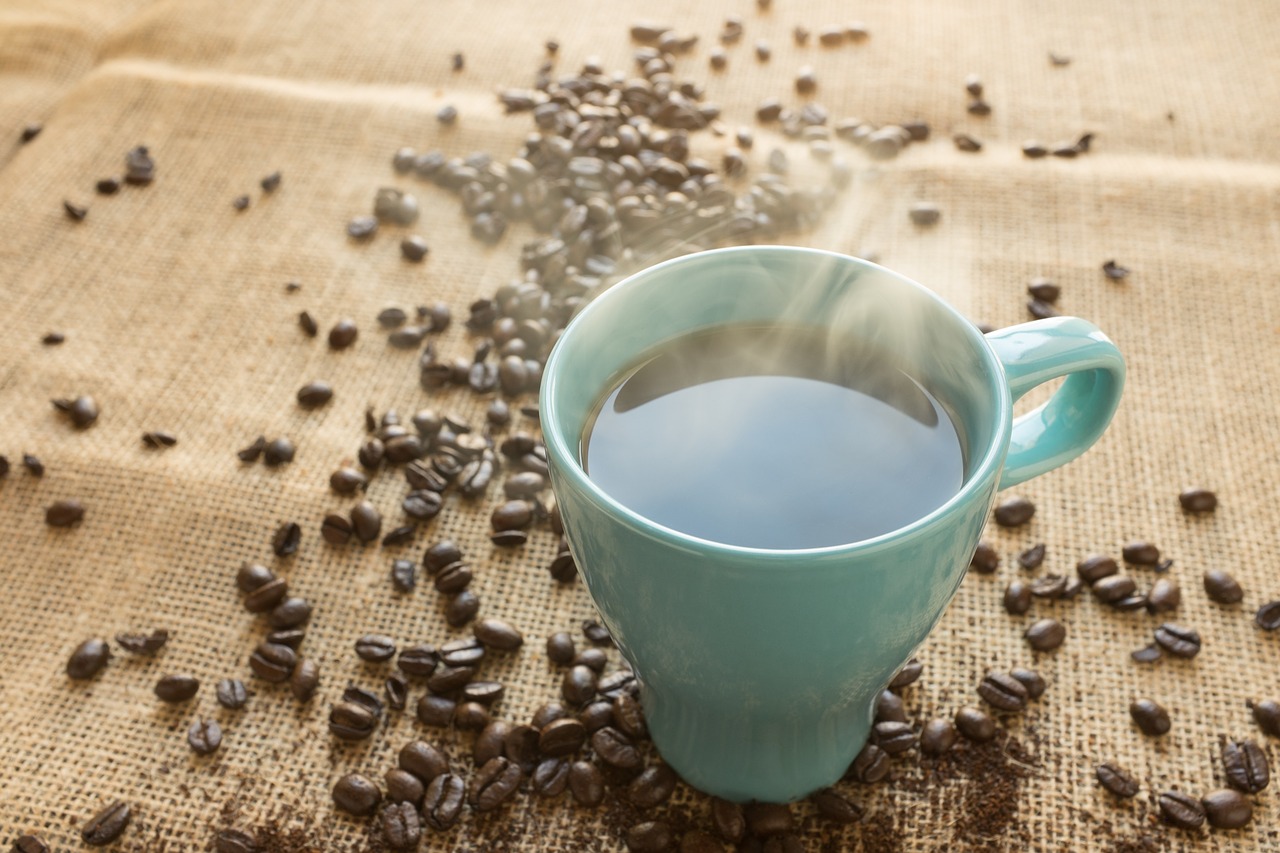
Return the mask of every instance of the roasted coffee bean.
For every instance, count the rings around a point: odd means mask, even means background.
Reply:
[[[578,718],[586,728],[588,733],[592,733],[604,727],[613,725],[612,700],[601,700],[590,703],[578,713]]]
[[[432,583],[438,592],[449,594],[459,592],[466,588],[472,582],[473,574],[470,568],[464,563],[458,562],[449,565],[437,573]]]
[[[397,803],[409,803],[416,808],[421,806],[425,791],[425,785],[417,776],[405,770],[398,768],[394,768],[384,773],[384,782],[386,790],[386,796],[389,801]]]
[[[326,404],[333,398],[333,390],[331,385],[324,381],[316,380],[303,385],[297,393],[297,401],[304,409],[314,409]]]
[[[607,726],[593,733],[591,737],[591,745],[598,758],[609,766],[625,770],[639,767],[641,763],[641,756],[628,737],[614,728]]]
[[[233,710],[242,709],[247,702],[249,695],[244,683],[238,679],[221,679],[216,686],[216,698],[219,704],[228,709]]]
[[[1168,823],[1176,827],[1186,829],[1197,829],[1202,826],[1206,818],[1206,810],[1199,800],[1192,796],[1178,791],[1167,791],[1160,794],[1157,801],[1161,814]]]
[[[288,583],[284,578],[275,577],[275,578],[259,586],[247,594],[242,601],[243,605],[248,612],[255,613],[261,613],[270,611],[286,597],[288,590]]]
[[[95,677],[108,663],[110,656],[110,647],[104,639],[93,638],[84,641],[75,648],[70,656],[66,665],[66,673],[71,679],[83,680]]]
[[[476,671],[474,667],[440,665],[428,679],[428,688],[435,694],[448,694],[460,689],[474,677]]]
[[[1113,558],[1098,554],[1093,554],[1080,561],[1077,565],[1077,573],[1084,582],[1092,585],[1104,578],[1115,575],[1118,571],[1118,564]]]
[[[538,751],[547,756],[557,757],[570,755],[582,747],[587,737],[587,730],[583,723],[571,717],[566,717],[548,722],[538,734]]]
[[[920,748],[923,753],[929,755],[939,755],[951,749],[957,740],[957,730],[952,722],[944,718],[937,718],[928,721],[923,728],[920,737]]]
[[[122,181],[118,178],[113,176],[108,178],[100,179],[95,182],[95,189],[98,194],[103,195],[113,195],[117,193],[121,187]]]
[[[1056,303],[1060,295],[1061,291],[1059,286],[1047,279],[1043,278],[1035,278],[1030,281],[1027,290],[1028,294],[1033,298],[1042,302],[1051,304]]]
[[[171,433],[164,431],[151,431],[143,434],[142,439],[145,446],[156,449],[175,446],[177,442],[177,438]]]
[[[494,531],[502,531],[520,529],[528,526],[533,520],[532,506],[525,500],[513,500],[505,503],[494,509],[491,516],[491,523]]]
[[[280,171],[275,171],[261,178],[259,184],[264,193],[270,194],[279,188],[282,179],[282,175]]]
[[[1005,527],[1016,527],[1028,523],[1035,514],[1036,506],[1029,500],[1022,497],[1011,497],[1001,501],[994,509],[994,519],[998,525]]]
[[[289,439],[281,437],[271,439],[262,450],[262,462],[270,467],[287,464],[292,461],[297,449]]]
[[[1211,826],[1221,829],[1237,829],[1246,825],[1252,820],[1252,805],[1248,798],[1237,792],[1229,789],[1220,789],[1205,795],[1201,800],[1208,820]]]
[[[443,540],[429,546],[424,552],[423,565],[429,574],[435,574],[448,565],[461,561],[462,553],[456,543],[451,540]]]
[[[1134,722],[1143,733],[1149,736],[1161,736],[1168,733],[1171,728],[1171,722],[1168,712],[1160,705],[1152,700],[1143,698],[1130,703],[1130,715]]]
[[[245,562],[237,572],[236,583],[241,592],[248,593],[276,579],[276,575],[270,570],[263,566]]]
[[[1154,566],[1159,562],[1160,554],[1159,549],[1152,543],[1141,540],[1135,540],[1124,545],[1122,549],[1122,556],[1125,561],[1133,565]]]
[[[1021,149],[1024,156],[1030,159],[1036,159],[1045,157],[1048,153],[1048,149],[1043,145],[1036,141],[1027,141],[1022,144]]]
[[[505,757],[495,757],[476,770],[470,801],[474,809],[478,812],[492,811],[513,795],[521,782],[522,776],[520,768]]]
[[[980,151],[983,143],[968,134],[958,133],[953,135],[952,139],[955,146],[959,151],[973,153]]]
[[[1030,585],[1030,591],[1033,597],[1055,600],[1062,598],[1066,593],[1068,582],[1067,578],[1054,574],[1050,574],[1033,580]]]
[[[602,673],[608,663],[608,659],[604,651],[598,648],[587,648],[576,654],[571,664],[585,666],[591,669],[598,674]]]
[[[901,690],[917,681],[921,676],[923,669],[923,665],[917,659],[913,658],[906,662],[889,683],[888,688],[896,691]]]
[[[674,771],[664,764],[654,764],[647,768],[626,786],[625,795],[629,802],[642,808],[652,808],[668,800],[674,791],[678,778]]]
[[[408,675],[418,677],[428,677],[434,672],[439,663],[439,654],[436,648],[430,644],[422,644],[401,650],[397,662],[397,666],[400,670]]]
[[[386,460],[395,466],[420,459],[426,452],[421,439],[417,435],[411,434],[383,436]]]
[[[45,474],[45,467],[41,460],[32,454],[24,453],[22,457],[22,464],[32,476],[41,477]],[[0,456],[0,479],[8,474],[9,468],[9,463],[6,457]]]
[[[1280,629],[1280,600],[1275,600],[1262,604],[1255,613],[1255,622],[1259,628],[1268,631],[1275,631]]]
[[[1136,662],[1141,663],[1152,663],[1160,659],[1163,655],[1163,653],[1158,645],[1152,644],[1140,649],[1136,650],[1130,653],[1130,657]]]
[[[811,795],[810,799],[820,816],[826,820],[841,824],[851,824],[860,821],[863,816],[863,810],[858,806],[828,787]]]
[[[1003,605],[1007,612],[1013,615],[1019,615],[1024,614],[1030,610],[1032,603],[1032,592],[1031,587],[1021,580],[1015,579],[1009,583],[1005,590],[1003,598]]]
[[[47,525],[54,527],[68,527],[76,524],[82,520],[85,514],[85,507],[79,500],[59,500],[47,507],[45,516]]]
[[[512,731],[514,727],[510,722],[499,720],[493,720],[486,724],[481,732],[477,735],[473,744],[472,753],[473,764],[477,767],[481,766],[491,759],[506,754],[506,738]]]
[[[1263,700],[1257,703],[1247,702],[1256,723],[1263,732],[1273,737],[1280,738],[1280,703],[1272,700]]]
[[[224,829],[216,832],[214,838],[214,847],[215,853],[261,853],[262,848],[256,837],[246,831],[235,829]]]
[[[412,741],[400,749],[398,756],[398,764],[400,768],[412,774],[425,784],[448,771],[448,761],[444,754],[434,746],[424,741]]]
[[[1103,262],[1102,269],[1107,278],[1114,280],[1122,280],[1130,274],[1130,270],[1122,266],[1113,259]]]
[[[374,470],[380,466],[385,456],[385,448],[381,440],[377,438],[371,438],[362,445],[357,454],[360,464],[367,469]]]
[[[215,720],[198,720],[188,729],[187,740],[190,747],[197,755],[206,756],[218,750],[222,741],[222,735],[221,728]]]
[[[350,521],[345,517],[334,512],[325,516],[322,522],[321,529],[322,538],[331,545],[340,546],[346,545],[350,540],[353,534],[353,527]]]
[[[1103,763],[1096,768],[1096,777],[1099,783],[1111,794],[1122,799],[1128,799],[1134,797],[1139,791],[1139,786],[1136,780],[1122,769],[1113,764]]]
[[[646,738],[648,734],[646,722],[639,702],[630,693],[621,693],[614,698],[612,704],[612,717],[614,726],[628,736],[638,740]]]
[[[345,495],[368,489],[368,477],[355,468],[347,467],[342,467],[332,473],[329,480],[331,489],[336,493]]]
[[[287,646],[263,642],[259,645],[250,657],[249,664],[254,674],[270,683],[281,683],[288,679],[296,666],[297,658],[295,651]]]
[[[1269,764],[1266,754],[1255,741],[1245,740],[1238,742],[1229,742],[1224,745],[1222,756],[1226,780],[1231,787],[1255,795],[1268,786],[1270,778]]]
[[[1211,513],[1216,509],[1218,502],[1216,494],[1208,489],[1198,488],[1190,488],[1179,494],[1179,502],[1182,509],[1190,513]]]
[[[112,843],[120,837],[129,824],[132,814],[130,804],[117,800],[96,813],[81,826],[81,835],[83,842],[91,846],[104,846]]]
[[[178,703],[187,701],[194,697],[198,691],[200,684],[199,680],[189,674],[173,674],[163,676],[155,683],[154,694],[163,701],[170,703]]]
[[[971,706],[966,706],[959,709],[956,713],[954,719],[955,726],[964,737],[975,742],[987,742],[993,739],[996,733],[996,725],[994,720],[990,715],[978,708]]]
[[[361,740],[369,737],[376,727],[378,716],[366,705],[351,701],[341,701],[332,707],[329,717],[329,731],[338,738],[350,741]]]
[[[631,853],[661,853],[671,848],[674,843],[674,835],[669,825],[661,821],[646,821],[632,826],[626,831],[625,842],[627,849]]]
[[[304,310],[299,313],[298,318],[299,326],[306,336],[313,338],[317,336],[318,332],[318,324],[312,315],[308,311]]]
[[[403,326],[407,320],[407,313],[402,309],[394,306],[383,309],[377,314],[376,319],[380,327],[386,330],[392,330]]]
[[[424,238],[418,235],[410,235],[405,237],[401,240],[400,247],[401,253],[404,258],[412,262],[421,262],[429,253],[429,248]]]
[[[442,662],[452,666],[473,666],[478,664],[485,658],[487,648],[474,637],[465,637],[447,642],[440,647],[439,655]]]
[[[970,561],[970,569],[983,574],[989,574],[995,572],[999,564],[1000,558],[994,547],[985,542],[979,542]]]
[[[303,659],[298,661],[290,677],[290,689],[295,698],[301,702],[309,702],[314,696],[319,684],[320,674],[319,666],[313,659]]]
[[[925,202],[910,205],[908,212],[909,216],[912,223],[919,226],[928,226],[936,224],[940,220],[941,212],[936,204]]]
[[[352,219],[348,224],[346,230],[348,235],[352,238],[358,240],[364,240],[371,237],[376,233],[378,226],[378,221],[375,217],[369,216],[362,216]]]
[[[304,624],[308,621],[312,613],[312,606],[310,602],[300,597],[287,597],[270,612],[268,619],[270,625],[277,629],[286,629],[295,628]]]
[[[248,208],[250,200],[248,195],[241,195],[234,198],[232,204],[233,208],[238,211],[242,211]]]
[[[416,565],[413,561],[401,559],[393,561],[390,574],[393,586],[398,592],[407,593],[412,592],[416,586]]]
[[[1201,637],[1195,630],[1171,623],[1164,623],[1156,629],[1154,636],[1155,642],[1166,652],[1176,657],[1189,659],[1195,657],[1201,650]]]
[[[417,848],[421,839],[421,826],[418,813],[414,805],[408,802],[386,804],[381,809],[379,822],[383,839],[391,850],[412,850]]]
[[[546,644],[547,657],[553,663],[560,665],[566,665],[573,660],[575,653],[575,646],[571,635],[566,632],[559,632],[548,637]]]
[[[541,705],[535,710],[531,718],[531,726],[539,730],[553,721],[571,716],[569,711],[562,703],[552,700]],[[611,707],[610,709],[610,720],[611,718]]]
[[[70,219],[77,222],[82,221],[86,218],[88,212],[88,208],[84,206],[75,204],[68,200],[64,200],[63,205],[64,211]]]
[[[438,831],[445,831],[455,826],[461,816],[466,797],[466,787],[462,777],[451,773],[445,772],[434,777],[426,788],[422,810],[423,821],[432,829]]]
[[[378,510],[369,501],[363,501],[351,509],[350,516],[352,529],[359,540],[366,543],[376,540],[381,532],[382,518]]]
[[[382,663],[391,659],[396,653],[396,647],[394,639],[386,635],[368,634],[356,640],[354,647],[357,655],[363,660],[376,663]]]
[[[875,708],[875,721],[906,722],[907,718],[903,700],[897,694],[885,689],[878,697]]]
[[[546,480],[540,473],[529,471],[522,471],[507,477],[503,484],[504,495],[511,499],[531,499],[546,488]]]
[[[1046,547],[1044,543],[1040,543],[1030,548],[1023,551],[1018,555],[1017,561],[1024,570],[1033,570],[1041,566],[1044,562],[1046,551]]]
[[[978,693],[981,698],[997,710],[1009,712],[1019,712],[1025,709],[1029,697],[1025,686],[1011,675],[1003,673],[995,672],[987,675],[978,686]]]
[[[1034,700],[1039,699],[1044,693],[1046,689],[1046,683],[1037,671],[1022,668],[1016,668],[1010,671],[1010,676],[1022,684],[1026,691],[1029,699]]]
[[[401,506],[405,514],[418,521],[428,521],[436,517],[443,507],[443,498],[437,491],[423,490],[417,490],[409,493],[403,500]]]
[[[259,458],[266,446],[266,440],[264,436],[260,436],[251,444],[236,453],[241,462],[250,463],[254,462]]]
[[[162,628],[153,631],[149,634],[115,634],[115,642],[126,652],[133,654],[155,654],[169,642],[169,632]]]
[[[468,682],[462,689],[462,698],[471,702],[475,702],[487,706],[499,701],[505,694],[505,686],[499,682],[482,680]]]
[[[596,673],[588,667],[581,665],[575,665],[565,673],[562,682],[561,691],[564,698],[570,705],[579,706],[583,705],[592,699],[595,695],[597,678]]]
[[[474,631],[476,639],[489,648],[505,651],[513,651],[519,648],[523,643],[523,636],[516,628],[506,621],[494,618],[481,619],[475,624]]]
[[[1060,647],[1065,640],[1066,634],[1065,626],[1056,620],[1047,618],[1038,620],[1028,627],[1024,633],[1024,637],[1032,648],[1037,651],[1044,652],[1052,651]]]
[[[452,627],[461,627],[474,619],[479,609],[480,601],[476,595],[468,590],[462,590],[452,596],[446,605],[445,612],[446,622]]]
[[[916,746],[916,734],[907,722],[884,721],[875,724],[872,729],[871,738],[882,750],[891,755],[907,751]]]
[[[570,768],[569,762],[562,758],[547,758],[537,764],[532,774],[532,786],[535,793],[543,797],[557,797],[567,789],[569,780]]]
[[[1092,589],[1093,593],[1098,600],[1104,603],[1114,605],[1134,594],[1137,585],[1132,578],[1124,575],[1110,575],[1099,580],[1093,584]]]
[[[817,80],[816,75],[812,67],[808,66],[802,66],[795,78],[794,85],[797,92],[802,95],[810,94],[816,90],[817,86]]]
[[[1203,583],[1207,596],[1216,603],[1227,605],[1239,603],[1244,597],[1243,590],[1237,581],[1227,572],[1219,570],[1208,570],[1203,573]]]
[[[551,564],[549,565],[548,570],[554,580],[561,583],[568,583],[573,581],[578,575],[576,563],[571,552],[566,548],[562,548],[557,553]]]
[[[403,525],[392,530],[384,536],[381,543],[383,547],[394,547],[406,544],[412,540],[417,528],[412,525]]]
[[[764,837],[791,832],[794,826],[794,819],[789,805],[784,803],[771,803],[753,802],[746,805],[743,810],[748,832],[756,837]]]
[[[265,638],[267,642],[286,646],[293,649],[295,652],[299,650],[305,638],[305,631],[300,628],[287,628],[270,631]]]
[[[286,522],[279,527],[273,536],[272,543],[273,552],[280,557],[291,556],[296,553],[300,543],[301,535],[301,530],[298,524],[294,522]]]
[[[1180,589],[1176,583],[1166,577],[1156,580],[1147,596],[1147,611],[1152,614],[1172,611],[1178,608],[1181,598]]]

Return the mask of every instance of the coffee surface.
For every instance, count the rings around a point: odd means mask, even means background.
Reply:
[[[908,525],[945,503],[963,484],[964,456],[956,428],[938,400],[876,348],[807,327],[741,325],[691,333],[660,346],[618,377],[597,407],[584,432],[581,452],[588,476],[618,502],[661,525],[708,540],[740,546],[788,550],[839,545],[868,539]]]

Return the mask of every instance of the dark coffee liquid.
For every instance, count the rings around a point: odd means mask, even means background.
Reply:
[[[615,500],[661,525],[702,538],[732,545],[774,549],[797,549],[853,543],[898,529],[928,514],[956,494],[964,481],[964,456],[957,430],[938,400],[874,348],[831,337],[815,327],[728,326],[684,336],[661,346],[619,377],[590,419],[582,439],[583,464],[590,478]]]

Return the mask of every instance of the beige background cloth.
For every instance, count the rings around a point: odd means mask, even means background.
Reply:
[[[417,387],[415,355],[388,348],[373,319],[382,307],[446,300],[456,314],[516,274],[524,226],[490,249],[473,242],[453,196],[390,171],[397,146],[510,157],[531,127],[527,116],[503,116],[494,89],[531,83],[549,37],[561,42],[557,70],[570,73],[590,54],[630,74],[629,22],[658,18],[703,37],[676,75],[702,81],[730,127],[754,124],[753,107],[767,95],[796,103],[790,83],[799,65],[813,64],[831,117],[929,121],[934,138],[881,165],[839,141],[858,178],[818,229],[789,241],[878,257],[938,292],[972,318],[1000,326],[1025,320],[1025,282],[1038,274],[1062,284],[1061,310],[1095,320],[1127,355],[1130,383],[1111,431],[1084,459],[1016,489],[1040,508],[1027,528],[987,533],[1004,558],[996,576],[970,576],[920,655],[926,675],[904,695],[916,724],[970,703],[986,670],[1034,665],[1050,687],[993,750],[962,746],[943,760],[898,759],[890,784],[839,788],[868,811],[862,825],[831,827],[807,803],[794,807],[807,850],[1280,849],[1280,814],[1273,789],[1255,798],[1255,823],[1245,831],[1185,833],[1159,824],[1153,792],[1221,788],[1220,741],[1255,736],[1280,760],[1250,720],[1246,699],[1280,698],[1280,639],[1253,626],[1254,608],[1279,596],[1280,315],[1274,292],[1280,240],[1280,16],[1271,2],[1050,3],[1039,0],[776,2],[763,14],[751,2],[343,3],[8,0],[0,10],[0,450],[16,467],[0,485],[0,845],[37,830],[60,850],[80,848],[77,825],[113,798],[133,802],[136,814],[119,850],[207,850],[216,828],[252,827],[275,851],[377,849],[364,822],[333,814],[328,789],[352,769],[380,777],[404,741],[423,734],[466,762],[471,736],[422,729],[406,711],[362,744],[337,743],[325,730],[328,708],[347,681],[377,687],[384,674],[351,654],[355,636],[381,630],[404,644],[453,638],[429,584],[407,597],[390,592],[388,548],[327,548],[315,533],[323,513],[351,504],[328,491],[327,475],[361,443],[364,407],[455,411],[478,423],[484,406],[468,394],[426,394]],[[484,614],[505,616],[526,633],[524,650],[483,670],[509,685],[497,716],[518,721],[558,694],[559,672],[544,660],[544,639],[593,615],[581,584],[562,589],[545,574],[556,540],[543,528],[515,552],[490,547],[486,509],[454,501],[396,557],[451,535],[475,565]],[[1152,539],[1170,559],[1184,598],[1175,619],[1205,636],[1200,657],[1140,667],[1129,659],[1162,618],[1105,609],[1087,594],[1010,618],[999,604],[1019,550],[1044,541],[1047,572],[1069,574],[1087,552],[1115,554],[1131,538]],[[322,693],[306,707],[260,681],[246,710],[227,713],[213,701],[217,679],[243,676],[263,624],[241,609],[232,576],[243,560],[274,564],[317,608],[304,650],[323,665]],[[522,794],[495,816],[469,816],[449,835],[427,834],[424,850],[618,850],[634,815],[615,803],[595,812]],[[432,256],[421,266],[402,262],[394,232],[354,246],[342,231],[385,183],[416,191]],[[84,638],[161,626],[175,637],[156,659],[115,658],[97,681],[73,684],[63,675],[67,654]],[[97,198],[93,181],[120,172],[125,150],[150,145],[159,173],[153,186]],[[293,437],[298,460],[282,469],[240,465],[233,453],[260,433]],[[790,28],[842,25],[859,17],[871,34],[862,46],[796,48]],[[358,344],[337,354],[296,329],[304,308],[326,329],[344,315],[360,324]],[[1092,768],[1107,759],[1130,769],[1143,785],[1137,800],[1117,804],[1095,786]],[[1021,141],[1070,139],[1092,130],[1095,150],[1074,161],[1023,159]],[[1143,694],[1171,710],[1174,731],[1157,742],[1135,731],[1126,706]],[[1069,640],[1054,654],[1034,655],[1020,637],[1025,624],[1047,614],[1066,622]],[[47,401],[84,392],[99,399],[103,416],[89,431],[71,430]],[[204,682],[197,700],[168,708],[151,694],[156,677],[190,671]],[[1209,604],[1199,578],[1209,567],[1231,571],[1247,590],[1241,607]],[[679,829],[710,826],[706,797],[681,788],[662,814]],[[741,14],[747,31],[720,75],[706,65],[725,14]],[[225,744],[211,759],[194,758],[184,737],[196,716],[220,720]],[[83,499],[88,516],[75,530],[46,528],[43,507],[62,497]],[[1223,504],[1212,517],[1185,517],[1175,498],[1193,484],[1216,489]],[[312,377],[331,380],[337,397],[321,411],[300,412],[293,392]],[[285,519],[303,524],[300,554],[274,561],[269,537]],[[985,80],[991,117],[967,116],[963,79],[972,71]],[[404,485],[387,472],[368,491],[392,523]],[[759,127],[752,169],[780,144],[804,172],[802,149]],[[942,223],[924,231],[907,222],[906,207],[923,199],[942,206]],[[138,436],[148,429],[173,430],[180,444],[162,453],[143,449]],[[467,355],[472,347],[458,323],[439,343],[442,354]],[[957,152],[948,137],[964,130],[986,143],[978,155]],[[41,456],[49,472],[39,481],[17,467],[24,450]],[[1134,270],[1123,284],[1105,280],[1099,266],[1111,257]],[[715,158],[728,140],[699,133],[694,150]],[[461,112],[456,127],[441,128],[433,114],[448,102]],[[63,216],[64,197],[90,206],[83,224]],[[263,198],[257,180],[280,168],[282,188]],[[19,147],[22,126],[43,121],[43,135]],[[751,55],[757,37],[773,45],[768,64]],[[66,332],[63,346],[40,345],[48,330]],[[1072,57],[1069,67],[1050,67],[1049,50]],[[453,51],[466,54],[465,71],[449,71]],[[253,202],[240,214],[229,203],[242,192]],[[1145,589],[1153,573],[1131,568]]]

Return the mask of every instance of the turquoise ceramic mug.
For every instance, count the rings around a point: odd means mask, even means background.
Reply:
[[[1103,333],[1086,321],[1065,316],[982,333],[928,289],[874,264],[834,253],[791,247],[744,247],[703,252],[659,264],[623,280],[592,301],[565,329],[546,363],[539,407],[553,484],[569,545],[601,617],[637,676],[649,730],[663,757],[689,784],[730,800],[790,801],[839,780],[868,737],[877,696],[937,623],[963,578],[998,491],[1062,465],[1084,452],[1107,427],[1121,395],[1126,367],[1119,352]],[[944,505],[899,529],[860,542],[801,550],[766,550],[701,539],[651,521],[614,499],[590,480],[582,464],[581,442],[593,410],[621,375],[658,345],[686,333],[737,323],[807,324],[886,345],[945,406],[959,432],[965,460],[963,486]],[[1015,419],[1012,404],[1031,388],[1062,375],[1067,378],[1045,404]]]

